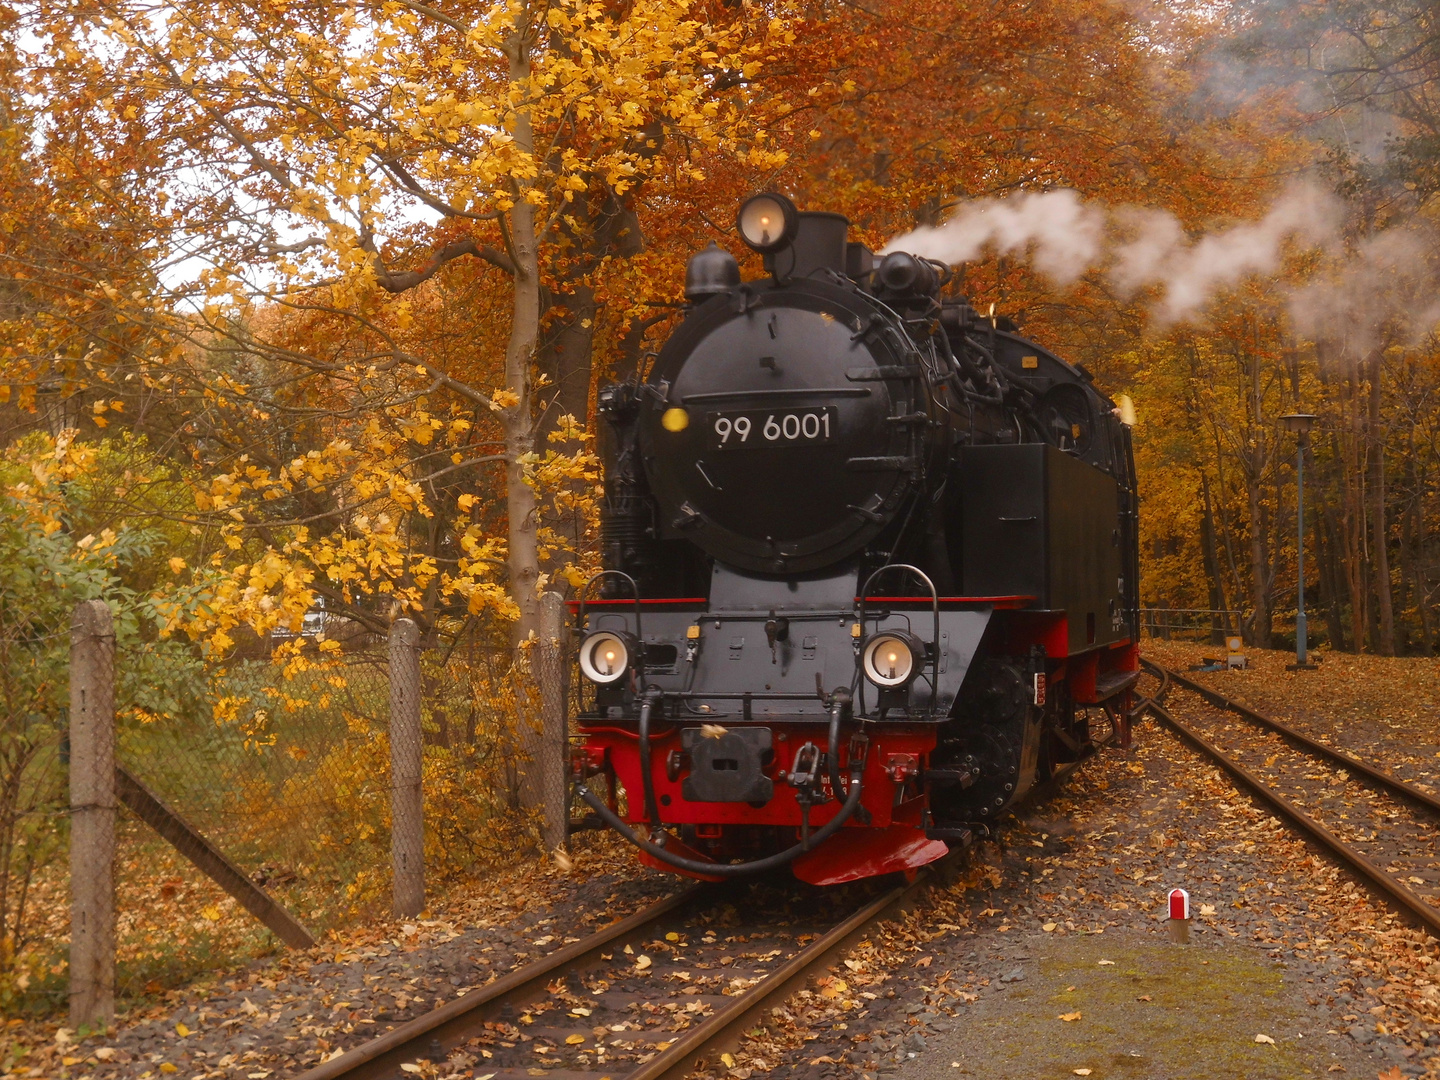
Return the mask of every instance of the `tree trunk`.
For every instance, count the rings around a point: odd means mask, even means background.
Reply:
[[[1372,565],[1377,608],[1377,649],[1384,656],[1395,656],[1395,634],[1392,587],[1388,555],[1388,532],[1385,500],[1386,486],[1383,429],[1380,410],[1382,393],[1381,381],[1383,352],[1377,348],[1373,354],[1369,374],[1369,402],[1367,431],[1369,450],[1372,541]]]
[[[539,576],[538,527],[534,489],[526,482],[524,462],[534,450],[534,420],[532,416],[531,367],[534,362],[541,314],[535,207],[517,190],[517,200],[508,217],[514,267],[512,325],[505,355],[505,385],[519,400],[500,411],[505,438],[508,529],[508,564],[511,592],[519,613],[512,635],[517,643],[538,632],[539,605],[536,588]],[[523,84],[530,75],[530,44],[527,27],[519,27],[507,46],[512,84]],[[518,150],[533,154],[534,142],[530,113],[524,108],[516,111],[512,131]]]
[[[545,351],[546,373],[552,382],[543,395],[549,399],[539,429],[546,432],[554,430],[560,418],[567,415],[574,417],[581,425],[588,426],[593,344],[597,307],[594,288],[582,279],[571,283],[562,308],[555,316],[548,347]]]
[[[1251,428],[1248,434],[1250,448],[1245,479],[1248,499],[1250,547],[1250,589],[1253,608],[1251,643],[1260,648],[1271,647],[1272,627],[1270,567],[1267,548],[1268,520],[1263,494],[1263,479],[1268,455],[1262,424],[1262,409],[1259,355],[1250,357],[1252,384],[1252,407]]]
[[[1426,607],[1423,580],[1419,567],[1423,553],[1419,540],[1420,503],[1421,499],[1412,462],[1408,467],[1411,494],[1402,518],[1402,532],[1400,550],[1402,582],[1408,587],[1414,600],[1420,632],[1421,653],[1428,656],[1432,652],[1430,623]]]
[[[1343,500],[1340,537],[1342,541],[1342,563],[1350,606],[1351,640],[1356,653],[1363,651],[1366,641],[1369,591],[1365,583],[1364,568],[1366,564],[1363,485],[1364,480],[1359,423],[1355,406],[1356,390],[1354,377],[1347,376],[1343,383],[1341,408],[1344,429],[1337,437],[1335,455],[1341,466]]]
[[[1340,599],[1343,593],[1342,572],[1336,561],[1338,528],[1333,508],[1324,505],[1315,516],[1317,522],[1315,531],[1322,607],[1324,611],[1332,648],[1341,651],[1351,651],[1351,645],[1347,642],[1345,625]]]
[[[1410,504],[1412,557],[1410,570],[1425,654],[1432,655],[1435,651],[1435,632],[1426,584],[1426,535],[1425,531],[1424,494],[1428,489],[1428,478],[1416,469],[1414,453],[1409,456],[1412,495]]]
[[[1211,609],[1222,613],[1218,616],[1212,616],[1211,645],[1222,645],[1230,628],[1228,605],[1220,564],[1211,496],[1207,476],[1202,472],[1201,477],[1204,512],[1202,520],[1202,542],[1205,567],[1209,589],[1209,605]]]
[[[1234,595],[1238,598],[1244,594],[1244,581],[1239,571],[1232,538],[1232,529],[1228,519],[1225,499],[1226,483],[1224,476],[1225,449],[1212,425],[1212,438],[1215,444],[1215,463],[1217,470],[1217,484],[1218,496],[1213,504],[1218,514],[1218,523],[1221,543],[1226,557],[1226,565],[1235,587]]]
[[[593,348],[598,307],[591,276],[607,256],[629,259],[645,249],[638,215],[607,187],[583,194],[570,204],[559,230],[570,257],[557,271],[555,302],[559,305],[540,361],[552,384],[545,397],[549,398],[540,429],[548,434],[562,415],[571,415],[587,427],[593,369]]]
[[[593,347],[597,309],[594,290],[583,278],[572,283],[561,307],[551,309],[539,353],[539,365],[549,382],[537,395],[538,452],[542,455],[549,451],[572,455],[584,450],[583,439],[553,439],[563,417],[570,417],[588,429]],[[567,509],[583,502],[585,482],[579,478],[561,481],[563,491],[543,490],[537,510],[537,525],[554,538],[567,537],[571,542],[549,544],[541,568],[549,582],[563,584],[559,573],[566,565],[583,561],[578,554],[583,542],[583,531]]]
[[[1261,486],[1257,468],[1263,463],[1263,451],[1257,448],[1253,453],[1252,466],[1257,470],[1247,480],[1249,510],[1251,598],[1253,607],[1252,624],[1252,644],[1259,648],[1271,648],[1272,616],[1270,608],[1270,592],[1267,581],[1268,561],[1266,549],[1266,527]]]

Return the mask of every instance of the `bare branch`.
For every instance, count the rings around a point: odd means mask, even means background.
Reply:
[[[263,243],[259,246],[264,254],[271,255],[294,253],[302,252],[325,243],[323,238],[313,236],[290,244],[282,245],[270,243]]]
[[[365,242],[367,249],[371,249],[373,267],[377,281],[383,288],[392,293],[400,293],[416,287],[431,277],[450,261],[468,255],[479,258],[513,276],[515,271],[513,263],[507,256],[487,245],[480,245],[471,237],[447,245],[435,252],[420,269],[407,271],[390,271],[383,264],[377,252],[373,251],[373,241],[367,237]]]

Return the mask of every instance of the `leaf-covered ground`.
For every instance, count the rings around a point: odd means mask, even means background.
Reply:
[[[1309,655],[1317,663],[1313,670],[1289,671],[1286,666],[1295,664],[1294,652],[1245,649],[1247,669],[1192,673],[1187,668],[1226,654],[1223,646],[1154,641],[1146,643],[1146,656],[1255,709],[1296,726],[1305,733],[1397,767],[1402,776],[1429,782],[1440,790],[1440,659],[1408,657],[1390,658],[1325,651]]]
[[[476,880],[436,900],[421,919],[377,919],[359,929],[332,933],[322,945],[303,953],[285,952],[225,971],[185,988],[161,993],[122,1016],[109,1034],[75,1042],[75,1033],[57,1024],[11,1020],[0,1053],[0,1076],[59,1077],[88,1075],[216,1077],[287,1076],[391,1023],[408,1019],[549,951],[682,886],[676,879],[636,867],[612,838],[586,835],[569,873],[548,861],[535,861]],[[204,912],[188,908],[214,899],[202,897],[185,902],[184,912],[204,921]]]
[[[1409,928],[1166,732],[1147,721],[1131,756],[1108,753],[1062,795],[1026,813],[1000,846],[981,847],[963,886],[949,889],[900,923],[887,926],[853,957],[862,967],[835,971],[845,988],[833,1002],[822,991],[789,1010],[795,1020],[736,1055],[735,1080],[780,1066],[786,1074],[819,1078],[895,1073],[900,1080],[971,1075],[1002,1080],[1088,1075],[1094,1077],[1262,1077],[1420,1075],[1440,1045],[1440,949],[1420,932]],[[1170,887],[1187,887],[1195,913],[1193,945],[1170,946],[1163,917]]]
[[[1143,723],[1131,754],[1108,751],[1048,802],[1026,807],[999,842],[979,847],[958,880],[931,892],[915,911],[880,927],[841,964],[773,1014],[771,1026],[708,1070],[714,1080],[745,1080],[771,1073],[800,1080],[956,1077],[1148,1077],[1440,1076],[1440,949],[1286,829],[1161,726]],[[282,1079],[376,1026],[408,1018],[678,886],[676,880],[642,871],[610,838],[586,837],[570,874],[538,862],[476,884],[413,923],[382,921],[303,956],[287,955],[179,993],[108,1034],[74,1044],[71,1033],[30,1024],[12,1027],[8,1075]],[[1433,663],[1338,658],[1332,682],[1302,705],[1285,695],[1284,655],[1253,655],[1250,672],[1216,674],[1215,685],[1279,716],[1368,733],[1374,749],[1408,747],[1416,777],[1434,768],[1433,717],[1408,716],[1385,684],[1397,676],[1434,694]],[[1173,886],[1188,888],[1195,916],[1193,945],[1171,946],[1165,937],[1164,895]],[[484,1077],[472,1061],[456,1058],[434,1071]],[[1150,655],[1181,665],[1185,647],[1168,646]]]

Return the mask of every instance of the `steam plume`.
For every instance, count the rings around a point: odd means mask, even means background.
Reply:
[[[1345,205],[1333,195],[1313,185],[1296,185],[1283,192],[1259,220],[1237,224],[1191,239],[1176,216],[1161,210],[1130,207],[1111,209],[1085,203],[1075,191],[1059,190],[963,203],[944,225],[917,229],[892,240],[884,251],[903,250],[951,264],[972,260],[987,251],[1026,258],[1058,287],[1070,284],[1086,273],[1099,270],[1122,297],[1154,286],[1160,294],[1151,313],[1162,326],[1197,316],[1217,293],[1251,276],[1278,272],[1288,245],[1326,249],[1332,257],[1330,274],[1295,290],[1288,299],[1295,328],[1307,337],[1331,339],[1357,351],[1372,347],[1388,321],[1387,338],[1418,339],[1440,320],[1440,293],[1425,256],[1426,242],[1412,230],[1394,229],[1374,235],[1347,252],[1341,242]]]
[[[1000,255],[1029,254],[1037,269],[1059,285],[1070,284],[1092,267],[1104,250],[1106,213],[1084,204],[1076,191],[1058,190],[1043,193],[1023,193],[1006,198],[979,200],[966,204],[942,226],[920,228],[889,242],[884,251],[901,250],[950,264],[970,261],[990,246]]]
[[[1440,321],[1440,290],[1429,261],[1433,248],[1433,237],[1426,237],[1412,229],[1388,229],[1363,240],[1341,265],[1294,291],[1289,298],[1290,315],[1297,328],[1314,340],[1326,340],[1357,357],[1388,343],[1418,344]]]

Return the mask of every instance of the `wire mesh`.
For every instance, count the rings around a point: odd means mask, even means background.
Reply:
[[[217,713],[151,721],[121,716],[115,759],[319,937],[391,910],[390,674],[385,643],[381,642],[309,666],[264,659],[237,661],[216,679]],[[532,650],[468,646],[421,651],[419,695],[426,883],[432,896],[450,882],[521,854],[545,849],[543,801],[557,794],[534,783],[538,762],[565,754],[564,739],[546,741]],[[208,971],[235,965],[282,947],[265,928],[130,813],[122,808],[117,863],[117,993],[122,1011],[130,1001],[170,989]],[[35,874],[26,932],[8,938],[7,955],[26,954],[5,991],[6,1013],[59,1013],[65,1007],[68,893],[64,848],[67,819],[64,748],[60,725],[54,724],[31,769],[33,787],[49,793],[31,813],[41,817],[31,830],[53,849]],[[564,676],[563,665],[548,655],[543,666],[549,678]],[[564,774],[552,759],[549,776]]]
[[[1140,608],[1141,631],[1148,637],[1159,640],[1208,640],[1210,644],[1223,645],[1227,635],[1235,633],[1245,616],[1242,612],[1202,609]]]

